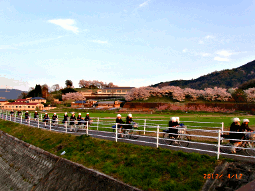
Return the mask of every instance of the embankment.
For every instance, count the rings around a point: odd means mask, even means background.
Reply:
[[[87,190],[120,190],[124,191],[139,190],[135,188],[114,179],[106,175],[78,164],[59,157],[34,146],[26,143],[1,131],[0,132],[0,190],[23,190],[21,191],[30,190],[37,191],[44,190],[44,191],[51,190],[66,190],[70,191]]]

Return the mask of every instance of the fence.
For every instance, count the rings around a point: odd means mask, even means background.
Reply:
[[[44,120],[39,118],[32,120],[30,118],[24,119],[23,115],[17,117],[16,114],[10,115],[6,112],[2,112],[0,116],[2,119],[11,121],[40,128],[45,128],[51,131],[57,131],[67,133],[74,133],[70,130],[74,129],[79,130],[79,134],[87,134],[96,137],[100,137],[114,140],[117,142],[120,140],[128,140],[128,142],[145,143],[149,145],[154,145],[158,148],[159,146],[164,147],[181,148],[185,150],[189,150],[209,153],[217,155],[217,159],[219,159],[220,155],[229,156],[236,156],[246,158],[255,158],[254,142],[255,135],[248,132],[240,132],[254,138],[249,140],[231,139],[223,139],[222,134],[229,133],[229,131],[224,131],[224,123],[214,122],[182,121],[184,122],[192,124],[185,127],[177,129],[182,133],[169,133],[164,130],[169,129],[175,129],[171,127],[161,127],[165,124],[166,120],[135,119],[136,121],[140,121],[142,125],[140,125],[138,129],[126,130],[127,135],[120,126],[124,126],[125,124],[120,125],[114,122],[115,118],[92,118],[95,120],[90,124],[88,121],[81,123],[81,121],[67,121],[63,124],[59,124],[60,120],[53,122],[52,118]],[[230,154],[229,151],[235,149],[239,149],[241,147],[225,144],[223,142],[223,140],[236,141],[241,141],[248,144],[241,148],[244,152],[239,152],[242,154]],[[192,129],[194,123],[199,124],[212,124],[211,129]],[[167,135],[173,135],[177,137],[176,139]],[[217,127],[214,125],[216,124],[221,125]],[[230,132],[233,133],[241,133],[239,132]],[[189,145],[185,147],[182,145]],[[114,124],[116,128],[113,128]],[[192,128],[186,128],[191,126]]]

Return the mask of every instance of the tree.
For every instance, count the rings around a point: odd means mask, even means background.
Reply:
[[[232,93],[232,98],[237,102],[246,102],[247,101],[247,97],[246,93],[242,90],[240,89],[236,89],[234,93]]]
[[[65,94],[71,92],[77,92],[75,89],[71,88],[66,88],[61,90],[62,94]]]
[[[60,88],[59,84],[54,84],[51,88],[51,90],[55,92],[60,90]]]
[[[28,92],[27,97],[42,97],[42,91],[41,86],[36,84],[35,89],[30,88],[32,89]]]
[[[73,82],[70,80],[66,80],[65,83],[67,88],[69,88],[73,86]]]
[[[49,91],[49,88],[47,84],[43,84],[45,85],[42,85],[41,90],[42,88],[42,97],[47,99],[47,98],[49,94],[48,89]]]

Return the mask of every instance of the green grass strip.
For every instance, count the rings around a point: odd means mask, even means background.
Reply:
[[[195,153],[186,153],[179,151],[172,151],[167,149],[155,148],[124,143],[93,138],[85,135],[79,136],[54,132],[22,125],[8,121],[0,120],[0,130],[1,130],[26,142],[59,156],[62,151],[66,151],[66,155],[60,156],[67,159],[81,164],[87,167],[95,169],[120,180],[126,183],[144,190],[166,190],[177,191],[200,190],[205,182],[204,174],[212,173],[218,162],[215,157],[211,157],[207,155],[203,155]]]

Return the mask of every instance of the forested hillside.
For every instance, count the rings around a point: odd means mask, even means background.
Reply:
[[[187,88],[185,87],[196,89],[212,88],[216,86],[219,87],[225,88],[238,87],[242,84],[250,80],[255,79],[255,60],[253,61],[248,63],[237,68],[213,72],[209,74],[200,77],[196,79],[190,80],[177,80],[165,82],[161,82],[151,86],[154,87],[158,87],[160,88],[166,86],[178,86],[182,88]]]

